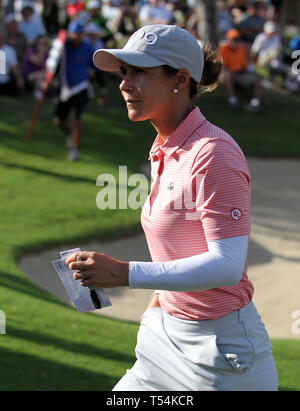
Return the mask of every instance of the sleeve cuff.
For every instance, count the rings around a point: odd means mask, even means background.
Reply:
[[[130,261],[129,264],[129,269],[128,280],[130,289],[135,289],[136,277],[136,262],[134,261]]]

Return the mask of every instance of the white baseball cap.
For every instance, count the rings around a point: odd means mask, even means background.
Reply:
[[[264,24],[263,28],[264,32],[269,33],[273,33],[277,31],[278,27],[276,23],[272,21],[268,21]]]
[[[106,71],[120,71],[120,60],[130,65],[140,67],[155,67],[163,65],[167,65],[176,69],[185,69],[189,71],[191,77],[199,84],[202,77],[204,65],[204,57],[202,48],[192,34],[185,30],[173,25],[158,24],[145,26],[136,31],[129,39],[123,49],[100,49],[95,52],[93,57],[94,63],[99,69]]]

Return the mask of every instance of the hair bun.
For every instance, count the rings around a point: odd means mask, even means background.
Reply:
[[[217,49],[212,47],[210,42],[205,43],[203,48],[204,58],[204,69],[201,81],[198,87],[199,92],[209,92],[215,89],[218,85],[220,74],[222,70],[223,66],[222,60]]]

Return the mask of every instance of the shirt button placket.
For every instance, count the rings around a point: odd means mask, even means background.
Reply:
[[[161,150],[159,150],[158,154],[153,157],[153,161],[159,161],[157,175],[155,181],[154,181],[151,189],[150,198],[150,207],[149,216],[151,213],[152,209],[152,205],[158,193],[158,190],[160,181],[160,177],[162,173],[164,166],[164,157],[165,153]]]

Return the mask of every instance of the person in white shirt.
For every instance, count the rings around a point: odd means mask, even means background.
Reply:
[[[0,30],[0,94],[17,95],[19,89],[24,87],[24,82],[19,68],[17,56],[15,49],[9,45],[5,44],[5,34],[3,30]]]
[[[257,36],[256,37],[251,48],[251,54],[254,60],[258,66],[268,66],[272,60],[277,58],[280,52],[281,48],[281,39],[278,33],[278,28],[276,23],[271,21],[267,21],[264,25],[264,31]]]
[[[104,0],[102,4],[101,12],[106,21],[108,29],[112,31],[113,33],[117,33],[120,25],[124,10],[124,4],[123,0]]]
[[[167,8],[163,2],[156,0],[150,0],[148,4],[143,5],[140,10],[138,17],[140,22],[142,25],[155,24],[171,24],[173,20],[173,15],[171,10]]]

